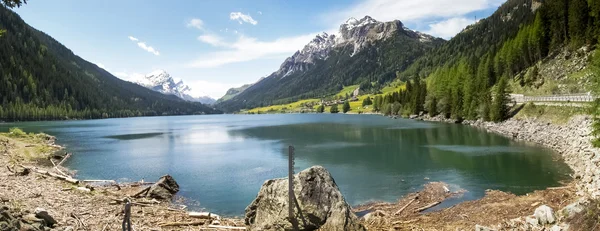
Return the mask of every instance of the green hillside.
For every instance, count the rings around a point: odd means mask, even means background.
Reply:
[[[0,121],[25,120],[49,120],[73,118],[98,118],[161,115],[204,114],[219,112],[199,103],[190,103],[173,96],[164,95],[129,82],[123,81],[95,65],[77,56],[70,50],[48,35],[29,26],[13,11],[0,5],[0,29],[4,31],[0,38],[0,106]]]

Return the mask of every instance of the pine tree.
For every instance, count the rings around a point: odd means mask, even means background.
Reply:
[[[350,106],[349,101],[345,101],[343,105],[343,113],[346,113],[351,110]]]
[[[508,109],[508,104],[510,101],[509,95],[508,84],[507,80],[503,76],[499,81],[494,91],[493,101],[491,111],[491,120],[495,122],[500,122],[505,119],[508,113],[509,107]]]
[[[370,98],[371,97],[368,97],[363,100],[362,105],[364,107],[370,105],[374,104],[373,103]]]
[[[320,105],[317,109],[318,114],[319,113],[323,113],[325,109],[324,105]]]
[[[339,105],[336,104],[332,105],[330,109],[330,113],[334,114],[339,112],[338,106]]]
[[[582,45],[585,41],[586,34],[587,30],[589,13],[588,5],[586,0],[569,0],[568,17],[569,34],[572,44],[577,47]]]

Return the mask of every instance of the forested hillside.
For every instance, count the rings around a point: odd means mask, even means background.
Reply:
[[[518,82],[521,86],[531,85],[535,80],[537,74],[517,75],[521,72],[561,49],[577,50],[583,46],[594,49],[597,43],[600,29],[600,1],[586,0],[548,0],[543,2],[527,0],[509,0],[490,17],[467,28],[437,50],[421,58],[405,72],[398,76],[405,80],[416,78],[427,78],[427,96],[424,102],[425,110],[434,115],[441,113],[447,117],[472,119],[481,118],[488,120],[502,120],[505,116],[509,81]]]
[[[49,120],[73,118],[98,118],[161,115],[172,115],[214,113],[218,111],[198,103],[190,103],[173,96],[164,95],[129,82],[121,80],[95,65],[82,59],[50,36],[29,26],[14,12],[0,4],[0,30],[4,31],[0,36],[0,120]]]

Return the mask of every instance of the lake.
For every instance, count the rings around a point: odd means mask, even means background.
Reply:
[[[182,187],[178,195],[185,197],[193,210],[203,209],[223,215],[240,216],[257,194],[263,182],[268,179],[287,177],[287,146],[294,145],[296,152],[296,173],[312,165],[322,165],[330,171],[348,202],[353,205],[374,201],[394,201],[406,194],[420,189],[429,181],[443,181],[450,184],[452,190],[468,190],[463,197],[444,202],[443,207],[465,200],[481,198],[486,189],[497,189],[522,194],[552,186],[568,180],[570,171],[567,165],[557,160],[558,155],[549,149],[513,140],[464,125],[425,122],[402,119],[393,119],[376,115],[287,114],[283,115],[222,115],[151,117],[74,121],[8,123],[0,124],[1,131],[7,131],[9,127],[20,127],[27,132],[43,132],[56,136],[59,143],[75,154],[67,161],[66,166],[77,171],[77,177],[83,179],[115,179],[119,181],[154,181],[164,174],[171,174]]]

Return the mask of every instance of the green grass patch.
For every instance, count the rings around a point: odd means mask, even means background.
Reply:
[[[265,114],[288,113],[315,112],[321,101],[321,99],[306,99],[287,104],[275,105],[250,109],[242,112],[248,114]],[[359,101],[350,101],[350,109],[349,113],[368,112],[372,112],[372,105],[362,107],[362,103],[365,98],[369,97],[373,98],[378,95],[384,95],[398,91],[406,88],[405,82],[395,81],[382,89],[380,94],[371,94],[361,95],[358,97]],[[335,97],[345,97],[346,93],[351,96],[354,90],[360,86],[358,85],[353,85],[342,88],[342,90],[335,95]],[[329,113],[330,105],[325,108],[325,113]]]
[[[352,86],[347,86],[343,88],[340,92],[335,95],[337,97],[341,96],[343,97],[347,95],[345,94],[352,96],[353,91],[357,89],[360,86],[358,85],[350,85]]]

